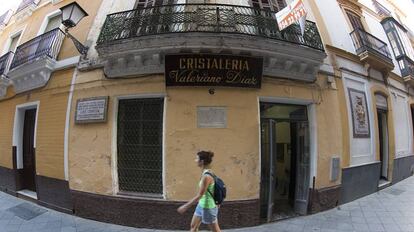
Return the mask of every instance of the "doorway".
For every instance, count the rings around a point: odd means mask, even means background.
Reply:
[[[387,120],[388,108],[387,97],[379,93],[375,93],[375,97],[377,112],[378,134],[379,152],[380,170],[379,187],[382,188],[386,187],[389,182],[389,178],[388,174],[389,168],[389,155],[388,132],[388,118]]]
[[[34,141],[34,137],[36,117],[36,109],[27,109],[24,114],[23,137],[22,152],[23,150],[23,179],[22,188],[35,192],[36,192],[36,183],[35,179],[36,173],[35,156]]]
[[[388,146],[388,141],[387,120],[387,111],[379,109],[377,111],[378,118],[379,144],[379,151],[381,166],[380,176],[380,180],[387,181],[388,179],[388,164],[389,160],[388,155],[389,157]]]
[[[273,221],[306,214],[307,213],[309,188],[310,168],[309,129],[307,110],[307,106],[295,105],[288,105],[269,103],[260,103],[261,125],[261,189],[260,193],[261,211],[261,216],[262,220]]]

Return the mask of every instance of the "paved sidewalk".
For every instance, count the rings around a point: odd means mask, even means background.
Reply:
[[[331,210],[323,212],[318,214],[291,219],[255,227],[231,230],[225,230],[229,232],[262,232],[266,231],[285,232],[305,232],[309,231],[332,232],[370,231],[405,232],[414,232],[414,177],[411,177],[399,183],[381,191]],[[0,232],[117,232],[153,232],[162,230],[140,229],[108,224],[84,219],[61,213],[45,208],[36,205],[0,192]]]

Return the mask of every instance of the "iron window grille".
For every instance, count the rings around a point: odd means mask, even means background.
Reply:
[[[154,35],[170,33],[201,32],[212,33],[223,33],[242,34],[262,37],[284,41],[309,47],[323,51],[323,45],[315,23],[308,21],[306,22],[304,35],[302,36],[299,25],[294,24],[282,31],[279,30],[275,16],[276,12],[252,7],[218,4],[178,4],[174,5],[166,5],[143,8],[128,11],[120,12],[108,15],[101,31],[97,44],[103,46],[122,40],[134,38],[149,35]]]
[[[49,57],[56,60],[60,50],[63,41],[65,36],[64,32],[58,28],[54,29],[41,35],[17,47],[10,69],[13,69],[23,64],[34,61],[40,58]]]
[[[158,195],[162,194],[163,187],[162,182],[162,156],[163,98],[147,98],[145,99],[131,99],[119,100],[117,139],[117,147],[118,151],[117,160],[118,181],[120,193],[138,193]]]

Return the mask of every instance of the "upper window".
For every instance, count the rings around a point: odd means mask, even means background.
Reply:
[[[31,5],[37,6],[36,5],[41,1],[39,0],[22,0],[20,4],[16,11],[17,12],[18,12],[30,6]]]
[[[381,22],[383,26],[385,32],[389,40],[392,49],[396,59],[400,67],[402,74],[406,71],[407,67],[405,63],[406,59],[414,60],[414,50],[409,39],[407,35],[407,30],[397,21],[394,18],[390,17],[385,19]]]
[[[8,51],[10,51],[14,52],[16,50],[17,44],[21,35],[20,33],[16,35],[11,38],[11,41]]]
[[[361,20],[359,16],[356,14],[350,11],[346,10],[346,13],[352,26],[353,30],[359,29],[364,30],[364,28]]]
[[[381,22],[389,40],[393,49],[395,56],[397,59],[401,56],[403,55],[408,57],[414,60],[414,51],[410,41],[407,34],[407,30],[398,22],[393,18],[390,17],[385,19]]]
[[[390,16],[391,14],[391,12],[384,6],[376,0],[372,0],[373,4],[376,9],[377,13],[381,16]]]
[[[255,8],[265,9],[277,12],[286,7],[286,5],[285,0],[250,0],[250,5]]]
[[[135,4],[135,9],[140,9],[149,7],[165,5],[169,5],[177,3],[177,0],[137,0]]]
[[[59,27],[61,24],[61,14],[59,14],[55,16],[49,18],[48,23],[45,29],[44,33],[45,33]]]

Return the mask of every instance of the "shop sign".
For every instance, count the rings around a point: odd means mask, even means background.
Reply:
[[[77,102],[76,106],[75,123],[79,124],[84,123],[88,123],[105,122],[106,120],[108,99],[107,95],[103,97],[99,97],[80,99]]]
[[[263,69],[263,58],[244,56],[223,55],[201,54],[178,54],[174,55],[165,55],[165,72],[166,86],[224,86],[233,87],[256,88],[260,89]]]

